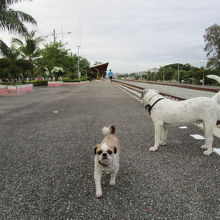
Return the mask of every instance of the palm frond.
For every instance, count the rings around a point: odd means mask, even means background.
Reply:
[[[17,11],[10,9],[8,11],[12,17],[17,19],[23,22],[26,22],[31,23],[36,25],[37,23],[35,19],[31,16],[26,13],[25,13],[21,11]]]
[[[1,0],[0,3],[0,11],[2,12],[6,10],[7,9],[7,5],[5,0]]]
[[[0,29],[7,30],[11,33],[18,33],[22,34],[27,33],[27,30],[23,23],[19,20],[14,17],[10,12],[6,12],[4,13],[0,13]]]
[[[15,44],[19,46],[24,46],[23,42],[21,42],[23,41],[17,38],[12,38],[12,42],[11,40],[12,44]]]
[[[0,14],[0,29],[7,30],[11,33],[27,34],[27,30],[24,24],[23,25],[24,20],[26,22],[30,22],[34,24],[36,24],[36,21],[29,15],[25,13],[19,11],[15,11],[11,9],[10,9],[5,12],[1,13]]]
[[[7,30],[11,33],[16,33],[23,34],[27,33],[27,30],[23,22],[28,22],[36,25],[37,23],[35,19],[31,16],[25,13],[20,11],[16,11],[12,9],[8,9],[6,10],[0,11],[0,29]],[[0,1],[4,1],[6,0],[2,0]],[[1,10],[1,5],[0,8]]]
[[[5,56],[6,56],[6,57],[10,55],[11,52],[9,47],[0,39],[0,53]]]
[[[9,5],[23,1],[24,0],[2,0],[4,1]],[[31,1],[33,0],[28,0]]]

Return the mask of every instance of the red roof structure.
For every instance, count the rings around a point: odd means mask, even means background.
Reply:
[[[109,63],[107,62],[108,63],[98,64],[91,67],[90,66],[90,70],[96,77],[97,78],[103,77],[103,78],[105,77],[107,68]]]

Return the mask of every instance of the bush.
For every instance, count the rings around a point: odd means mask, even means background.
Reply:
[[[21,85],[25,84],[19,81],[17,82],[2,82],[4,81],[0,82],[1,85],[14,85],[12,86],[17,85]]]
[[[33,84],[33,87],[42,86],[47,86],[48,85],[48,81],[46,80],[34,80],[30,81],[26,81],[25,84]]]
[[[88,79],[88,77],[83,77],[79,79],[77,78],[71,79],[67,78],[63,78],[63,82],[74,82],[87,81]]]
[[[75,78],[76,79],[69,79],[65,78],[64,77],[63,82],[80,82],[80,80]]]
[[[70,73],[69,76],[70,79],[76,79],[78,75],[77,73]]]
[[[29,84],[33,84],[34,87],[41,86],[46,86],[48,85],[48,81],[46,80],[41,80],[35,81],[37,80],[33,80],[31,81],[27,81],[23,82],[19,81],[15,82],[1,82],[0,84],[5,85],[20,85]]]
[[[89,80],[88,77],[84,77],[80,78],[80,81],[88,81]]]

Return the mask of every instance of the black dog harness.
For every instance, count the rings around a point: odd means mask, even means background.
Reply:
[[[146,111],[147,109],[148,111],[151,116],[151,111],[154,105],[158,102],[163,99],[165,98],[161,98],[159,99],[153,103],[153,105],[147,104],[145,107]]]

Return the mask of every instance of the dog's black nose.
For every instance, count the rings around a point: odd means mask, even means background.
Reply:
[[[102,155],[103,157],[107,157],[107,153],[103,153]]]

